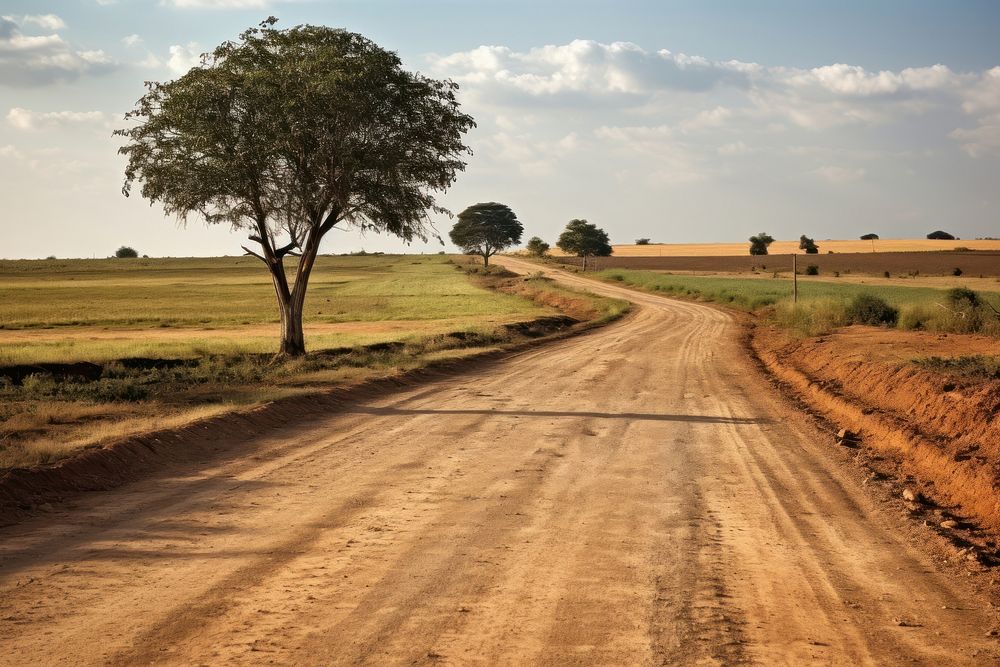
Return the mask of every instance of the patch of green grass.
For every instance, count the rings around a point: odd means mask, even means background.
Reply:
[[[746,310],[753,310],[791,298],[792,284],[791,279],[743,279],[739,278],[674,275],[645,271],[610,269],[593,274],[600,278],[620,282],[652,291],[701,298],[705,300],[726,304]],[[804,301],[828,298],[849,300],[860,293],[872,294],[898,307],[906,304],[942,300],[945,290],[925,287],[910,287],[890,285],[873,285],[811,280],[800,280],[799,285],[799,298]],[[993,302],[1000,306],[1000,294],[983,292]]]
[[[799,303],[791,303],[792,283],[790,279],[746,279],[725,277],[674,275],[648,271],[612,269],[592,274],[601,279],[621,283],[647,291],[673,296],[708,301],[751,312],[771,309],[774,322],[780,326],[791,328],[804,335],[817,335],[852,322],[848,309],[849,304],[860,298],[874,297],[899,310],[898,324],[900,328],[926,329],[936,331],[974,332],[1000,335],[1000,319],[990,313],[988,303],[1000,309],[1000,292],[978,292],[983,303],[980,312],[965,315],[948,306],[949,294],[945,289],[808,280],[799,280]]]
[[[539,274],[528,277],[524,282],[525,287],[533,298],[558,307],[562,310],[566,309],[566,305],[572,302],[585,302],[587,309],[592,311],[586,315],[596,323],[605,323],[618,319],[628,312],[630,308],[630,304],[627,300],[599,295],[589,292],[582,292],[560,286],[551,279]]]
[[[268,273],[256,258],[228,257],[221,258],[0,261],[0,329],[89,326],[121,328],[234,326],[278,322],[278,313]],[[326,323],[357,321],[423,320],[443,318],[520,315],[532,309],[524,300],[484,290],[457,274],[445,256],[382,255],[359,257],[319,257],[312,275],[304,314],[307,322]]]
[[[200,356],[274,353],[278,343],[277,307],[268,274],[255,258],[226,258],[0,261],[0,365],[73,361],[104,361],[127,357],[190,358]],[[402,340],[413,335],[431,335],[553,314],[554,310],[517,295],[501,293],[473,283],[444,256],[319,257],[311,280],[304,316],[308,350]],[[370,327],[338,331],[315,326],[371,322]]]

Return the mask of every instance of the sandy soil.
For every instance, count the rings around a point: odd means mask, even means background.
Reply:
[[[171,467],[162,477],[79,500],[0,533],[0,664],[603,664],[994,664],[1000,659],[990,617],[967,583],[941,572],[926,554],[900,537],[901,517],[881,511],[828,454],[830,440],[776,398],[744,356],[729,316],[706,307],[594,284],[594,291],[631,297],[640,307],[625,320],[582,336],[519,354],[461,376],[347,407],[342,413],[233,444],[214,464]]]
[[[996,338],[976,335],[947,334],[856,326],[843,328],[827,336],[799,339],[783,330],[762,326],[755,328],[752,342],[758,356],[815,411],[862,435],[869,449],[891,458],[911,480],[909,485],[933,500],[934,505],[917,512],[936,525],[942,520],[933,510],[954,513],[961,523],[989,529],[993,533],[965,535],[971,541],[985,544],[994,559],[999,553],[993,540],[1000,531],[1000,422],[995,417],[1000,411],[1000,381],[932,370],[913,364],[912,360],[934,356],[952,358],[967,355],[995,355],[1000,347]]]

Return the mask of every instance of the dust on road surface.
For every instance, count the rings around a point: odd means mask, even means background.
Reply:
[[[170,470],[168,475],[88,497],[0,532],[0,664],[78,664],[603,664],[991,664],[997,661],[996,640],[985,635],[992,621],[964,588],[893,531],[893,518],[872,507],[861,489],[823,453],[830,441],[774,397],[737,345],[735,325],[719,310],[625,291],[640,307],[625,320],[579,337],[524,352],[464,375],[352,406],[321,421],[261,434],[241,457]],[[590,284],[594,290],[621,295],[625,290]]]

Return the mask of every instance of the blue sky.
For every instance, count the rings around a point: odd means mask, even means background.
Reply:
[[[582,216],[606,228],[617,243],[647,236],[659,241],[734,241],[763,230],[780,237],[850,238],[872,230],[886,237],[914,237],[941,227],[965,238],[1000,235],[1000,2],[546,2],[211,0],[3,0],[0,9],[0,189],[5,257],[105,256],[124,243],[151,255],[237,254],[241,239],[228,231],[192,223],[184,230],[139,199],[126,200],[119,192],[123,166],[110,133],[142,91],[142,81],[174,78],[194,63],[197,55],[273,13],[285,25],[316,23],[355,30],[400,53],[408,67],[461,83],[461,99],[480,124],[468,137],[476,156],[443,201],[455,212],[479,200],[508,202],[528,231],[552,241],[567,220]],[[341,232],[328,239],[325,252],[403,249],[394,239]],[[445,233],[452,222],[439,217],[438,229]],[[437,251],[434,244],[410,249]]]

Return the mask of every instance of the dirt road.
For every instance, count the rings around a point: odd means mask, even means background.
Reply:
[[[348,407],[343,413],[245,442],[245,456],[170,471],[165,476],[76,501],[0,533],[0,663],[13,665],[74,664],[482,664],[995,664],[998,644],[985,634],[994,622],[961,583],[943,574],[896,531],[902,519],[876,508],[825,453],[830,441],[777,400],[745,359],[727,315],[702,306],[629,293],[640,307],[626,320],[582,336],[519,354],[468,374]]]

